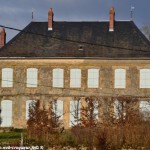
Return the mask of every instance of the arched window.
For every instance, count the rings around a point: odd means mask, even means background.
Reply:
[[[78,100],[71,100],[70,103],[70,119],[69,123],[70,127],[74,125],[77,125],[79,123],[80,115],[80,101]]]
[[[37,86],[38,80],[37,82],[38,78],[38,69],[34,68],[28,68],[27,71],[27,87],[37,87]]]
[[[35,101],[33,100],[27,100],[26,103],[26,120],[30,119],[29,118],[29,108],[31,103]]]
[[[53,69],[53,87],[58,87],[62,88],[64,85],[64,70],[62,69]]]
[[[80,88],[81,86],[81,69],[71,69],[70,72],[70,87],[75,88]]]
[[[125,88],[126,86],[126,70],[124,69],[116,69],[115,72],[115,88]]]
[[[99,69],[88,69],[88,87],[91,88],[98,88],[99,86]]]
[[[140,69],[140,88],[150,88],[150,69]]]
[[[2,100],[1,103],[1,118],[2,120],[1,127],[8,127],[12,126],[12,101],[10,100]]]
[[[13,87],[13,69],[11,68],[3,68],[2,71],[2,87]]]
[[[63,110],[63,101],[61,100],[57,100],[53,102],[53,110],[58,118],[60,119],[58,120],[62,120],[63,118],[64,113]]]

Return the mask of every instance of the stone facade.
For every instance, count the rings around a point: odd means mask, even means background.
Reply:
[[[64,118],[63,120],[65,128],[69,128],[69,113],[70,109],[69,106],[70,100],[72,100],[76,97],[80,97],[83,103],[85,97],[90,96],[105,97],[105,98],[121,96],[123,95],[126,96],[137,97],[140,99],[149,100],[150,89],[141,89],[139,86],[140,81],[139,79],[140,75],[139,70],[143,68],[150,69],[150,60],[115,60],[77,59],[5,59],[0,59],[0,76],[2,68],[13,68],[13,87],[0,87],[0,96],[1,100],[12,100],[12,126],[16,128],[26,128],[26,100],[36,100],[38,99],[47,104],[50,101],[55,98],[63,100],[64,114]],[[114,89],[114,69],[121,68],[126,69],[126,89]],[[100,72],[99,88],[88,88],[87,83],[87,70],[93,68],[99,68]],[[55,68],[59,68],[64,69],[64,88],[52,88],[52,70]],[[27,68],[33,68],[38,68],[38,87],[34,88],[26,87],[26,72]],[[70,68],[77,68],[81,69],[81,88],[70,88]],[[103,107],[99,113],[100,118],[106,110],[105,107],[107,107],[104,100]]]

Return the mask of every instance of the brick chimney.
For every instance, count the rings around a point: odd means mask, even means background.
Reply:
[[[0,32],[0,48],[2,48],[6,43],[6,33],[4,28],[2,28]]]
[[[114,27],[115,19],[115,11],[114,7],[111,7],[110,9],[109,16],[110,14],[109,18],[110,16],[109,25],[109,30],[110,32],[114,31]]]
[[[54,16],[52,8],[50,8],[48,12],[48,30],[52,30],[53,28],[53,16]]]

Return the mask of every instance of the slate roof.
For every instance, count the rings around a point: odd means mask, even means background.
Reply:
[[[7,57],[15,57],[38,58],[88,58],[111,59],[150,59],[150,43],[137,27],[132,21],[115,21],[114,32],[109,32],[109,22],[53,22],[53,31],[48,31],[48,22],[32,22],[26,27],[17,35],[2,48],[0,50],[0,58]],[[78,50],[82,46],[84,50]]]

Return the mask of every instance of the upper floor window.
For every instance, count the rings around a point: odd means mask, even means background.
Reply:
[[[37,82],[38,78],[38,69],[34,68],[28,68],[27,71],[27,87],[37,87],[37,84],[38,80]]]
[[[63,101],[61,100],[56,100],[54,101],[53,102],[53,111],[56,115],[57,119],[58,117],[60,121],[61,119],[62,121],[64,113],[63,110]]]
[[[70,87],[79,88],[81,87],[81,69],[71,69],[70,72]]]
[[[98,88],[99,86],[99,69],[88,69],[88,87],[91,88]]]
[[[126,86],[126,70],[124,69],[116,69],[115,72],[115,88],[125,88]]]
[[[3,68],[2,71],[2,87],[13,87],[13,69],[11,68]]]
[[[60,88],[64,86],[64,70],[62,69],[53,69],[53,87],[60,87]]]
[[[2,120],[1,125],[1,127],[8,127],[12,126],[12,101],[10,100],[2,100],[1,103],[1,111],[2,109],[1,116]]]
[[[140,72],[140,88],[150,88],[150,69],[141,69]]]

